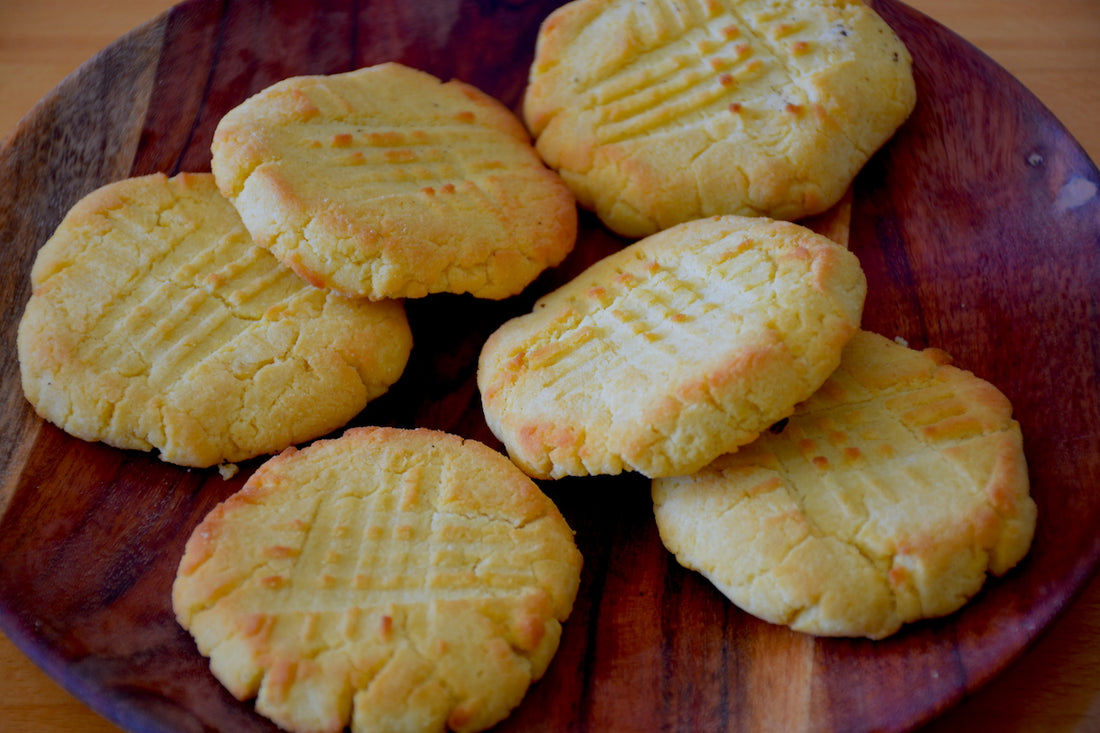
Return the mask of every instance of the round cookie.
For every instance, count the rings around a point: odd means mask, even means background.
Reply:
[[[256,710],[288,731],[340,730],[350,723],[352,731],[403,730],[480,731],[505,718],[549,665],[577,592],[582,561],[569,527],[551,500],[503,456],[479,443],[427,429],[356,428],[337,439],[319,441],[300,451],[292,448],[260,467],[240,492],[216,507],[193,532],[180,563],[171,598],[178,620],[192,634],[216,677],[239,699],[256,698]]]
[[[431,75],[392,62],[343,74],[288,78],[253,96],[224,116],[216,129],[212,146],[212,170],[223,193],[233,202],[253,237],[308,281],[353,296],[373,298],[418,297],[437,292],[466,293],[495,300],[518,293],[546,267],[558,264],[574,246],[577,228],[576,202],[560,178],[544,166],[520,121],[503,105],[470,85],[454,80],[444,83]]]
[[[990,383],[950,365],[947,356],[934,348],[917,352],[877,335],[861,331],[846,347],[841,365],[820,390],[798,408],[793,416],[752,444],[719,459],[695,475],[654,480],[652,490],[657,522],[663,542],[683,566],[700,572],[737,606],[764,620],[816,635],[883,638],[911,621],[951,614],[979,591],[988,573],[1003,575],[1026,555],[1034,532],[1037,508],[1031,499],[1019,425],[1012,418],[1010,401]]]
[[[38,254],[31,275],[33,291],[18,329],[18,353],[24,394],[40,415],[76,437],[130,449],[158,449],[163,461],[201,468],[274,452],[341,427],[401,376],[413,344],[403,305],[398,301],[354,301],[309,285],[252,241],[230,203],[218,192],[211,174],[154,175],[115,182],[91,193],[73,207]]]
[[[555,11],[541,27],[522,112],[543,159],[561,174],[582,205],[595,211],[610,228],[624,236],[641,237],[678,223],[715,214],[759,215],[792,220],[823,211],[839,200],[865,161],[898,129],[914,107],[916,94],[909,53],[887,24],[860,0],[714,0],[680,3],[663,0],[576,0]]]
[[[799,225],[760,218],[725,216],[685,223],[643,239],[594,264],[570,282],[539,300],[531,313],[505,322],[486,342],[479,358],[478,381],[487,424],[526,473],[538,478],[636,471],[651,477],[688,473],[754,438],[812,394],[838,364],[843,346],[858,329],[867,285],[857,258],[842,246]]]

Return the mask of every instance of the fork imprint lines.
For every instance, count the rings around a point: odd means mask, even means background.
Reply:
[[[671,364],[683,356],[684,340],[664,338],[664,334],[672,327],[682,336],[691,333],[691,328],[683,329],[682,325],[696,320],[719,308],[707,281],[688,277],[683,273],[663,267],[655,261],[648,261],[639,268],[644,274],[622,272],[612,281],[590,291],[589,295],[595,302],[596,308],[585,308],[587,315],[577,319],[550,344],[541,347],[530,365],[535,368],[556,365],[565,358],[566,367],[543,370],[544,387],[551,387],[603,362],[593,350],[612,351],[617,359],[635,357],[644,361],[661,352]],[[653,364],[642,365],[640,361],[634,368],[650,372]],[[578,364],[587,366],[579,370],[572,367]],[[646,345],[638,349],[639,339]]]
[[[949,390],[924,385],[906,388],[890,399],[884,413],[867,412],[864,402],[840,405],[820,411],[813,417],[795,416],[786,430],[790,436],[801,436],[789,450],[781,450],[781,461],[789,472],[796,472],[795,463],[814,468],[811,474],[823,482],[828,478],[861,487],[860,496],[875,497],[885,504],[896,504],[900,499],[895,490],[899,483],[893,478],[900,472],[911,484],[950,494],[965,491],[970,495],[979,495],[981,487],[974,484],[960,465],[940,450],[939,440],[916,431],[908,411],[911,405],[930,406],[937,414],[932,420],[957,416],[957,406]],[[774,444],[781,449],[788,444],[778,439]],[[970,436],[962,441],[966,442],[977,436]]]
[[[359,608],[429,604],[436,601],[483,600],[512,595],[517,582],[529,579],[529,573],[518,566],[508,571],[494,566],[492,574],[480,575],[476,568],[493,554],[487,543],[508,541],[504,523],[486,532],[484,520],[430,510],[425,506],[404,508],[387,493],[381,491],[365,496],[342,496],[322,501],[293,571],[295,587],[310,590],[296,594],[294,606],[283,613],[340,611],[346,608],[348,592],[366,600]],[[412,482],[417,482],[416,492],[423,494],[435,490],[413,472]]]
[[[717,114],[728,115],[729,92],[748,81],[767,96],[775,96],[777,89],[798,86],[799,69],[784,62],[785,54],[764,31],[751,29],[774,18],[759,17],[750,22],[716,3],[688,3],[653,0],[632,15],[635,33],[647,50],[632,56],[627,62],[579,89],[585,108],[600,110],[595,131],[600,144],[614,144],[661,132],[682,125],[692,118],[708,119]],[[795,28],[781,23],[770,31],[778,38],[788,36]],[[756,83],[760,78],[773,80],[769,90]],[[746,95],[744,86],[738,97]]]
[[[585,106],[602,108],[603,113],[597,129],[597,136],[601,143],[610,144],[657,132],[692,114],[715,106],[728,94],[726,87],[715,78],[715,71],[732,72],[738,64],[746,63],[745,46],[723,35],[723,28],[735,23],[732,15],[717,12],[703,3],[657,2],[646,4],[652,11],[634,13],[635,28],[647,50],[633,58],[626,64],[580,91],[587,99]]]
[[[318,129],[303,131],[302,138],[314,141],[302,151],[303,159],[316,162],[317,145],[326,152],[324,167],[342,170],[347,188],[360,191],[366,199],[427,194],[422,200],[443,216],[453,215],[458,210],[471,208],[468,196],[487,202],[500,219],[503,205],[498,196],[486,190],[482,180],[497,171],[509,172],[508,164],[500,162],[500,150],[492,132],[469,125],[432,125],[410,132],[394,128],[329,123]],[[404,189],[395,189],[395,184],[405,184]]]
[[[269,307],[301,289],[292,279],[294,275],[280,267],[275,260],[256,247],[248,247],[238,259],[225,257],[238,246],[228,234],[212,246],[204,237],[188,236],[166,244],[149,263],[134,268],[131,280],[135,287],[103,308],[87,339],[92,355],[86,358],[117,365],[126,376],[146,376],[156,386],[167,386],[250,326]],[[173,304],[170,310],[157,319],[152,316],[167,303]],[[227,260],[219,267],[213,266],[221,260]]]

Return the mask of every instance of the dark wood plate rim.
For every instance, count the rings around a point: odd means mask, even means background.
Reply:
[[[872,280],[866,327],[906,337],[914,346],[937,345],[1008,393],[1021,416],[1041,519],[1032,556],[1003,579],[993,580],[966,609],[947,619],[915,624],[885,642],[811,639],[742,619],[726,620],[787,654],[833,671],[855,663],[891,694],[880,705],[876,688],[843,695],[844,673],[832,684],[813,677],[814,688],[804,728],[903,730],[921,724],[982,685],[1019,655],[1061,613],[1095,572],[1100,558],[1100,539],[1088,532],[1100,516],[1096,487],[1100,434],[1095,388],[1099,376],[1100,209],[1094,197],[1074,198],[1070,186],[1100,182],[1096,167],[1051,114],[1009,74],[952,32],[894,0],[872,3],[912,47],[923,100],[913,118],[861,173],[853,219],[853,244]],[[9,343],[0,398],[10,443],[3,456],[0,500],[7,539],[0,541],[0,627],[34,662],[102,715],[132,730],[178,730],[195,724],[125,667],[148,663],[157,647],[119,656],[113,666],[59,638],[48,619],[15,597],[16,580],[40,565],[27,552],[42,547],[21,539],[13,508],[52,475],[43,451],[77,452],[92,473],[126,488],[151,468],[148,459],[77,442],[36,421],[22,400],[12,338],[27,292],[24,279],[34,252],[75,198],[104,181],[134,172],[199,170],[210,123],[235,100],[220,95],[261,88],[285,72],[247,62],[244,77],[220,88],[213,70],[194,110],[165,109],[166,82],[182,74],[183,43],[196,41],[217,60],[249,29],[240,19],[253,17],[241,3],[190,0],[124,37],[89,61],[37,105],[0,150],[0,178],[10,202],[0,213],[6,256],[4,334]],[[599,617],[595,603],[624,597],[626,583],[616,575],[626,561],[615,548],[594,547],[583,588],[601,593],[597,600],[580,600],[570,627],[585,626],[564,640],[560,658],[503,728],[522,729],[554,702],[553,685],[573,694],[586,726],[613,711],[623,715],[642,695],[618,705],[600,702],[586,680],[569,686],[567,665],[579,662],[585,674],[608,673],[609,661],[584,646],[597,634],[623,633],[613,622]],[[668,597],[713,610],[715,602],[707,588],[657,556],[641,503],[627,501],[626,519],[614,525],[610,537],[640,551],[656,579],[644,580]],[[96,145],[78,144],[69,139],[107,79],[121,79],[124,100],[98,129]],[[670,729],[698,724],[683,690],[666,691],[654,682],[665,698],[659,720]],[[547,488],[579,531],[593,531],[575,481]],[[468,2],[455,23],[521,15],[529,2]],[[1022,263],[1038,274],[1025,283],[1035,304],[1002,306],[999,277],[1010,279]],[[928,680],[927,691],[910,689],[914,703],[894,711],[898,685],[912,685],[914,669],[939,673],[945,656],[954,659],[949,681]],[[955,252],[934,242],[959,231],[962,221],[967,243],[998,234],[1007,244],[982,253]],[[938,268],[950,268],[952,293],[972,302],[972,314],[940,310],[943,287],[930,279]],[[172,479],[192,493],[226,492],[239,484],[194,472]],[[683,661],[683,641],[674,630],[658,656],[672,672],[701,673]],[[336,7],[333,17],[317,14],[316,27],[337,28],[339,17],[369,15],[369,2]],[[345,55],[362,62],[368,42],[361,25],[345,37]],[[944,213],[942,227],[897,210],[899,201]],[[405,49],[401,58],[421,67],[440,62],[428,52]],[[44,155],[75,175],[26,168]],[[1031,325],[1050,325],[1054,335],[1020,334],[1019,314]],[[193,525],[205,504],[179,500]],[[168,154],[153,137],[163,132],[181,145]],[[992,324],[977,344],[968,339],[977,320]],[[516,104],[519,86],[488,89]],[[459,422],[456,426],[491,444],[482,427]],[[627,476],[606,493],[629,491],[637,481]],[[934,176],[920,162],[927,159],[949,164]],[[289,4],[273,2],[257,10],[278,16]],[[262,726],[243,704],[238,721]],[[50,192],[50,201],[34,203],[35,185]],[[1028,369],[1046,389],[1029,393]],[[601,522],[614,507],[597,502]],[[128,128],[125,140],[101,131]],[[99,145],[88,160],[71,155]],[[725,705],[731,721],[747,714]],[[34,211],[33,219],[14,210],[26,204]],[[163,57],[182,53],[168,69]],[[1016,350],[1005,343],[1018,337],[1023,345]],[[1031,230],[1013,225],[1021,215]],[[44,154],[42,136],[53,138]],[[12,193],[22,185],[33,194]],[[984,286],[965,296],[976,281]]]

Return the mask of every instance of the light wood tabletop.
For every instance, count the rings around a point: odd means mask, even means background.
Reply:
[[[1095,162],[1100,160],[1100,31],[1100,2],[1093,0],[910,0],[909,4],[961,35],[1001,64],[1035,94],[1059,118]],[[1025,731],[1100,731],[1100,577],[1093,579],[1060,618],[1003,674],[923,729],[935,733],[970,730]],[[5,137],[34,104],[78,65],[130,29],[168,9],[172,3],[165,0],[0,0],[0,137]],[[39,733],[115,731],[119,730],[61,688],[4,637],[0,636],[0,730]]]

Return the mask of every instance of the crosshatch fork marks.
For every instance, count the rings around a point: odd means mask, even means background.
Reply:
[[[325,114],[292,119],[277,132],[279,140],[273,147],[285,156],[280,165],[285,174],[297,180],[301,189],[324,201],[333,186],[356,193],[365,207],[381,199],[414,197],[448,213],[472,210],[491,212],[500,225],[501,234],[508,230],[508,206],[495,182],[503,176],[530,175],[530,159],[501,143],[509,136],[494,123],[480,119],[486,114],[473,103],[470,108],[435,118],[422,115],[403,125],[383,125],[356,111],[367,104],[349,92],[325,83],[312,87],[310,93]],[[325,170],[325,189],[314,190],[310,178],[300,179],[299,172]]]
[[[596,135],[601,144],[612,144],[676,128],[690,119],[702,119],[718,114],[728,116],[732,91],[741,102],[750,97],[776,96],[777,90],[798,88],[801,74],[796,67],[782,62],[786,53],[767,37],[769,30],[758,26],[769,18],[757,18],[751,22],[717,3],[684,3],[652,2],[630,15],[636,35],[646,49],[616,68],[608,68],[580,85],[578,91],[584,99],[582,106],[600,111]],[[770,29],[773,36],[792,32],[782,24]]]
[[[689,253],[683,252],[683,259],[673,264],[652,259],[642,260],[576,298],[573,311],[582,315],[542,345],[528,351],[529,366],[536,368],[553,365],[568,356],[568,364],[586,363],[597,358],[599,351],[614,351],[618,358],[636,357],[645,360],[636,367],[646,373],[661,373],[662,368],[670,370],[677,364],[702,360],[713,351],[713,335],[743,325],[739,312],[752,313],[749,302],[768,296],[767,286],[774,281],[777,267],[765,250],[748,249],[727,257],[717,257],[709,276],[703,276],[707,266]],[[556,379],[568,379],[571,368],[563,367],[546,373]],[[714,318],[722,318],[725,325],[716,329]],[[645,343],[644,350],[638,351],[639,337]]]
[[[470,126],[430,125],[411,131],[394,128],[328,122],[324,124],[304,124],[289,140],[301,139],[300,147],[295,148],[303,164],[308,162],[312,166],[341,170],[349,185],[363,190],[367,196],[384,195],[394,190],[393,184],[407,183],[416,190],[454,185],[481,171],[470,167],[469,161],[486,161],[485,170],[490,170],[498,144],[491,132]]]
[[[131,262],[133,288],[104,306],[85,341],[88,361],[116,364],[120,372],[129,376],[145,375],[164,388],[259,320],[267,309],[303,291],[294,274],[279,265],[271,255],[256,246],[242,246],[243,231],[226,233],[212,245],[206,237],[186,235],[172,241],[157,242],[164,245],[148,260]],[[174,303],[172,308],[159,314],[164,303]]]
[[[514,525],[502,519],[491,520],[484,515],[468,516],[437,509],[440,478],[436,472],[418,463],[404,470],[402,491],[344,491],[319,497],[311,520],[297,525],[297,537],[288,538],[289,550],[280,554],[275,548],[269,554],[287,560],[278,572],[279,584],[298,589],[279,610],[279,615],[326,612],[343,613],[348,609],[349,595],[368,602],[356,604],[361,610],[462,600],[486,600],[515,596],[517,587],[535,582],[534,571],[520,559],[511,561]]]

